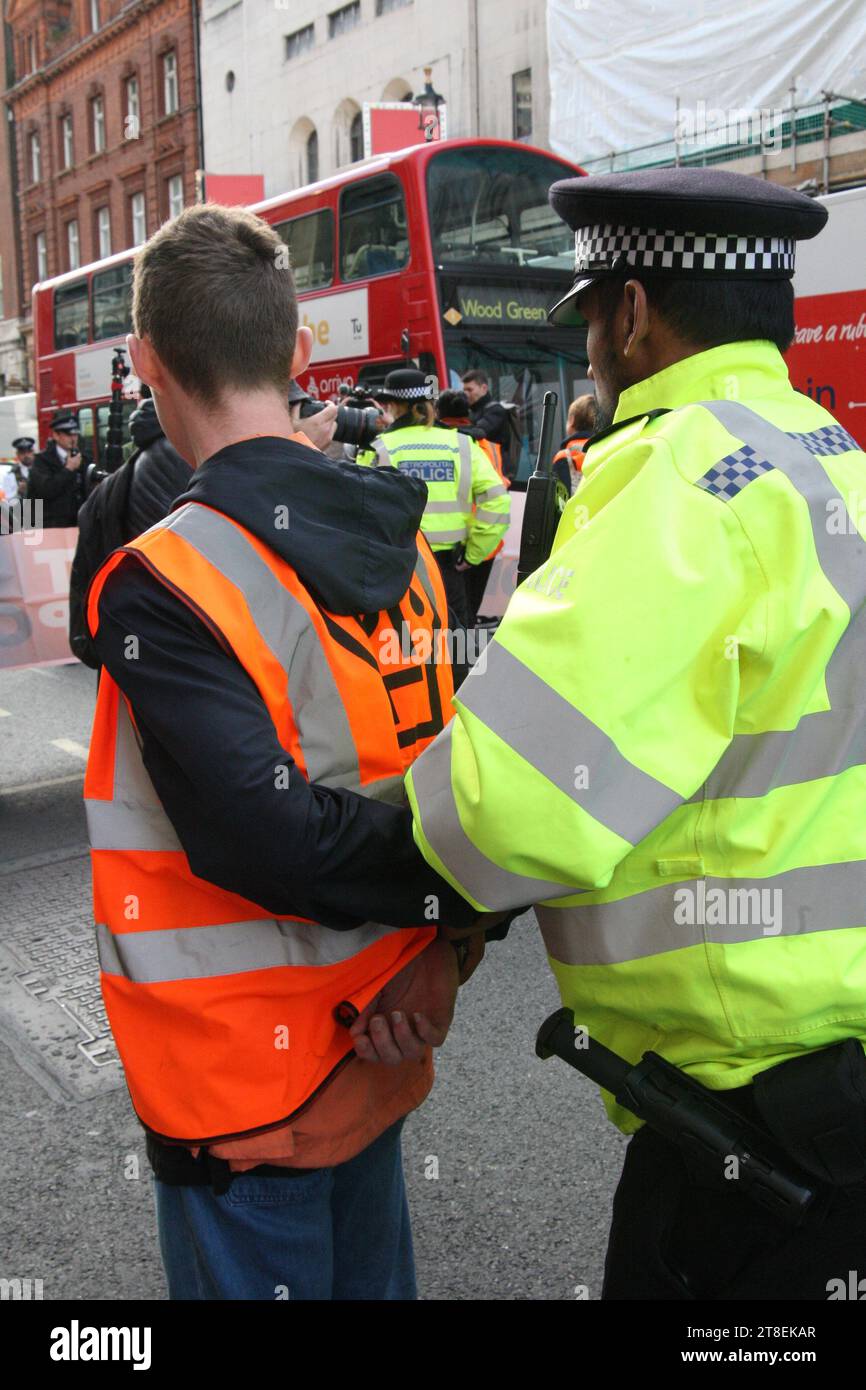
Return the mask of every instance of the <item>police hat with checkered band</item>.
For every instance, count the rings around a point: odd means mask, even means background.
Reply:
[[[22,436],[12,440],[12,447],[18,452],[23,452],[32,451],[35,447],[35,439],[29,436]]]
[[[387,374],[383,389],[376,392],[376,399],[382,401],[395,401],[410,402],[418,400],[433,400],[434,384],[429,376],[414,368],[400,368]]]
[[[648,273],[682,279],[722,279],[732,282],[790,279],[793,274],[795,241],[812,238],[826,225],[827,210],[808,196],[760,178],[713,168],[670,168],[588,176],[556,182],[549,191],[550,205],[575,233],[575,281],[570,290],[549,312],[549,320],[561,324],[576,320],[576,296],[597,280],[612,273]]]

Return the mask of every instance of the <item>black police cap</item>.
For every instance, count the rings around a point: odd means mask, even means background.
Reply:
[[[78,420],[74,413],[68,409],[62,409],[55,412],[50,421],[50,429],[65,432],[78,432],[79,428]]]
[[[433,382],[425,373],[413,368],[400,368],[392,371],[386,375],[383,389],[376,392],[376,399],[384,401],[401,401],[432,400],[434,392]]]
[[[17,451],[28,451],[34,449],[36,440],[28,436],[23,436],[12,440],[12,447]]]
[[[757,177],[714,168],[672,168],[588,176],[556,182],[549,191],[550,205],[575,233],[575,281],[569,293],[552,308],[548,316],[552,322],[568,322],[574,315],[574,299],[590,284],[609,273],[645,271],[680,279],[779,280],[793,276],[795,242],[816,236],[828,220],[826,208],[804,194]]]

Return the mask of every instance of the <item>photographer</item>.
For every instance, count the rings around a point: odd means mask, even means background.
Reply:
[[[66,409],[55,412],[50,424],[50,437],[45,449],[36,455],[28,477],[27,499],[42,503],[41,525],[45,528],[73,527],[77,525],[78,510],[84,499],[84,479],[83,458],[78,446],[78,421],[72,412]]]

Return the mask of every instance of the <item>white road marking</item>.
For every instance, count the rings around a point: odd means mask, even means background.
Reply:
[[[8,710],[4,709],[0,709],[0,717],[11,717],[12,712]]]
[[[89,755],[89,751],[87,747],[75,741],[64,738],[51,740],[52,745],[60,750],[68,753],[73,756],[80,757],[86,761]]]
[[[20,784],[10,787],[0,789],[0,796],[10,796],[26,792],[39,790],[82,781],[84,777],[84,771],[78,773],[47,780]]]

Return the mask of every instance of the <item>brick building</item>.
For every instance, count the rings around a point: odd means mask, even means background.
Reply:
[[[197,45],[197,0],[5,0],[7,41],[11,41],[15,80],[4,97],[15,126],[21,283],[23,288],[20,329],[29,354],[31,343],[29,292],[33,283],[143,242],[162,222],[195,199],[195,172],[202,165]]]

